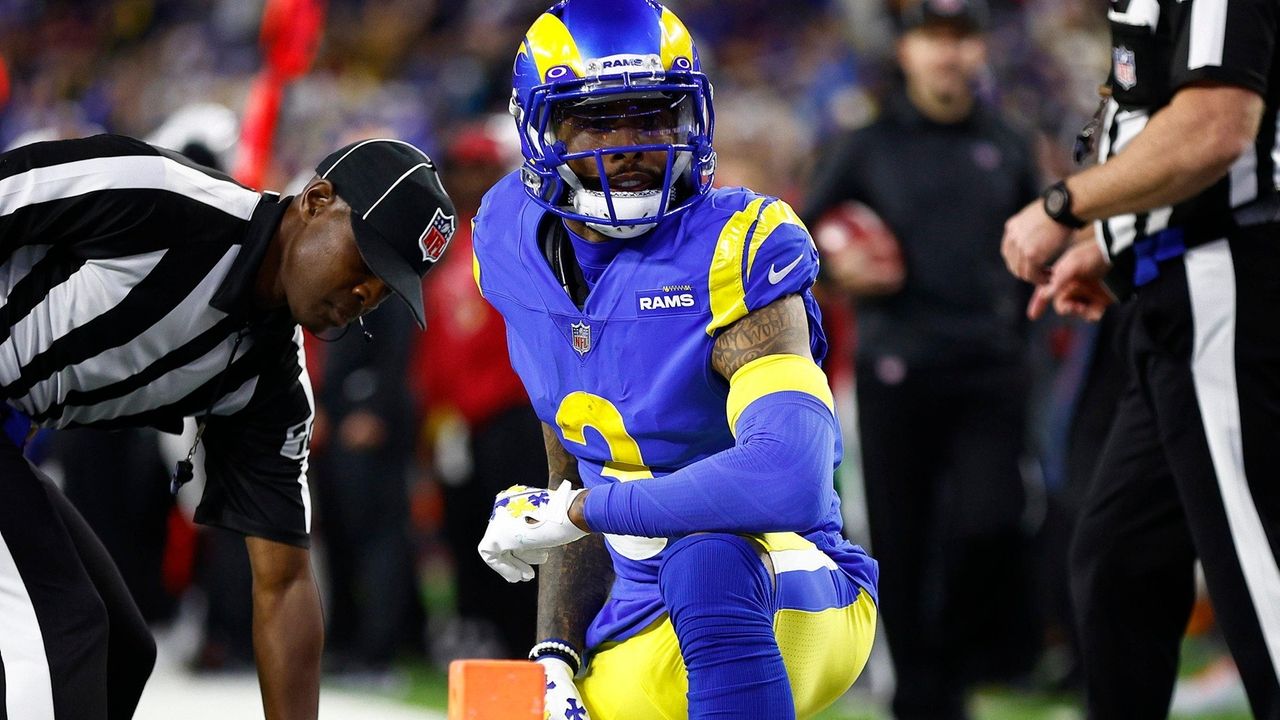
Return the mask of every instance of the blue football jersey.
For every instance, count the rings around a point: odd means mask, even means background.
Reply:
[[[735,445],[725,412],[729,383],[712,368],[710,357],[718,333],[748,313],[792,293],[802,296],[807,312],[813,358],[820,363],[828,349],[818,308],[810,290],[818,271],[818,253],[806,229],[786,203],[739,188],[713,190],[688,211],[627,242],[603,272],[579,310],[557,278],[540,249],[538,230],[546,212],[527,197],[517,172],[505,177],[486,195],[474,226],[475,273],[483,296],[505,317],[511,361],[524,384],[539,418],[556,429],[566,450],[575,456],[586,487],[664,475]],[[663,614],[656,576],[667,539],[605,535],[617,577],[608,602],[587,633],[588,647],[630,636]],[[821,525],[801,534],[830,556],[860,586],[875,594],[875,562],[842,538],[838,498]]]

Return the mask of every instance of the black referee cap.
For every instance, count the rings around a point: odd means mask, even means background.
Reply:
[[[439,260],[455,233],[457,225],[456,211],[442,184],[433,161],[424,153],[409,143],[390,139],[367,139],[355,142],[332,153],[317,166],[316,173],[332,183],[336,193],[352,208],[352,223],[357,246],[368,268],[408,305],[420,327],[425,328],[421,278]]]
[[[925,26],[941,25],[954,27],[965,33],[975,33],[983,31],[986,27],[988,19],[988,10],[984,0],[914,0],[902,9],[900,19],[901,29],[905,32]]]

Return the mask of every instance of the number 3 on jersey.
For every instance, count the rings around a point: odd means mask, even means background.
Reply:
[[[628,433],[621,413],[608,399],[578,390],[562,399],[556,415],[556,421],[566,441],[586,446],[585,428],[591,427],[602,437],[609,450],[610,458],[601,474],[623,482],[654,477],[644,463],[638,443]],[[636,536],[605,534],[606,539],[618,554],[633,560],[644,560],[657,555],[667,544],[666,538],[649,538]]]

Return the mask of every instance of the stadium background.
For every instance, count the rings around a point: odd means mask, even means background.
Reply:
[[[511,59],[520,37],[547,0],[269,0],[0,0],[0,148],[35,138],[76,136],[103,130],[146,138],[176,111],[195,103],[219,103],[242,117],[250,108],[264,109],[254,88],[266,61],[261,34],[265,9],[287,18],[326,4],[314,63],[285,90],[271,153],[261,170],[260,187],[286,190],[327,152],[355,134],[390,133],[440,156],[462,129],[489,118],[497,136],[514,141],[513,126],[499,118],[508,101]],[[716,87],[718,183],[744,185],[801,204],[814,162],[834,132],[863,123],[877,112],[877,99],[892,82],[893,6],[875,0],[738,0],[669,0],[699,42],[704,64]],[[993,0],[989,62],[981,93],[1034,137],[1045,178],[1058,178],[1069,170],[1071,140],[1092,113],[1109,62],[1103,3],[1092,0]],[[430,462],[419,451],[409,464],[414,551],[428,621],[426,635],[438,639],[451,610],[451,561],[441,545],[441,493]],[[189,679],[180,668],[197,642],[187,613],[162,629],[162,668],[145,698],[140,718],[189,701],[204,686],[214,698],[248,694],[250,713],[257,694],[252,681]],[[339,685],[338,695],[353,704],[339,712],[350,718],[364,705],[377,717],[390,717],[384,703],[442,708],[441,651],[401,662],[393,676]],[[1034,347],[1040,378],[1034,434],[1046,474],[1051,477],[1057,398],[1062,397],[1062,365],[1077,334],[1075,326],[1054,321],[1039,326]],[[1032,678],[1026,687],[986,689],[978,698],[978,718],[1065,718],[1079,716],[1071,690]],[[884,681],[875,667],[826,718],[883,718]],[[1211,637],[1188,643],[1188,672],[1211,662],[1217,652]],[[857,512],[856,474],[847,468],[842,477],[849,502],[851,535],[865,526]],[[840,298],[829,298],[831,322],[847,336],[850,322]],[[1183,717],[1244,717],[1229,701],[1224,714],[1191,714]],[[851,378],[834,362],[835,384],[846,391]],[[223,158],[228,167],[245,167],[230,147]],[[323,363],[324,347],[315,343],[314,362]],[[431,352],[429,332],[419,352]]]

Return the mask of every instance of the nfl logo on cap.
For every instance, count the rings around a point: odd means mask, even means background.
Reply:
[[[426,230],[419,239],[419,246],[422,252],[422,259],[433,263],[439,260],[456,231],[456,218],[452,215],[445,215],[442,209],[437,208]]]
[[[1114,75],[1117,83],[1125,90],[1133,89],[1137,82],[1135,53],[1123,45],[1114,48],[1113,53]]]
[[[456,231],[456,211],[443,186],[432,159],[411,144],[390,138],[371,138],[352,143],[330,154],[316,168],[317,175],[332,184],[336,194],[350,206],[352,228],[359,253],[372,273],[408,306],[419,326],[425,328],[425,314],[422,303],[422,277],[442,257]]]

